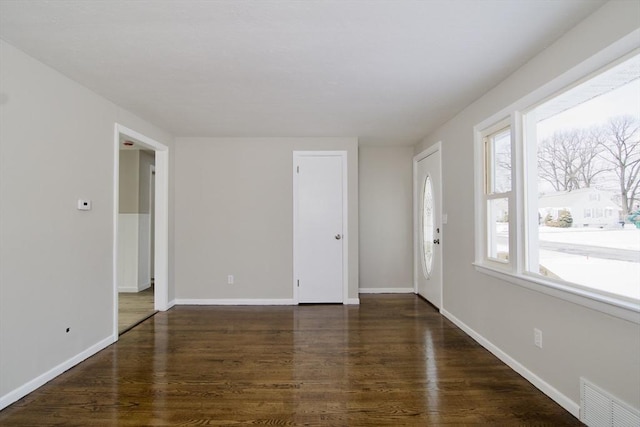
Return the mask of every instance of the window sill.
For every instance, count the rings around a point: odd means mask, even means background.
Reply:
[[[477,271],[531,290],[555,297],[570,302],[619,318],[638,324],[640,324],[640,303],[636,303],[611,296],[604,295],[587,290],[549,281],[531,276],[527,276],[510,272],[491,266],[484,265],[480,263],[473,263]]]

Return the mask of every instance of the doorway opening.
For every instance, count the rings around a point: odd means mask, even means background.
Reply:
[[[115,135],[114,198],[114,323],[113,330],[114,340],[120,335],[154,314],[168,309],[168,174],[168,147],[132,130],[116,124]]]
[[[153,199],[151,192],[153,176],[151,171],[155,166],[155,152],[144,148],[134,141],[121,136],[119,156],[119,201],[118,226],[118,334],[123,333],[155,313],[154,298],[154,280],[151,266],[153,261],[151,248],[154,232],[151,226]]]

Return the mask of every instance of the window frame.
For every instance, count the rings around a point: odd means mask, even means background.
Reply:
[[[432,235],[427,239],[426,234],[427,228],[425,207],[427,199],[427,187],[429,190],[432,205],[434,199],[433,184],[433,180],[428,172],[424,180],[424,187],[422,197],[423,202],[421,208],[420,224],[421,228],[421,247],[422,267],[424,278],[430,279],[433,271],[433,252],[435,249],[433,239],[435,237],[434,228],[435,230],[434,212],[431,213],[431,222],[430,226]],[[426,248],[427,243],[430,246],[431,258],[428,263],[427,258]]]
[[[537,168],[530,168],[527,159],[536,158],[536,144],[524,145],[524,135],[537,123],[531,112],[539,105],[587,81],[634,56],[640,54],[640,43],[627,37],[590,60],[582,63],[474,126],[475,231],[475,269],[482,273],[532,290],[568,301],[636,323],[640,325],[640,302],[561,280],[551,280],[529,272],[530,259],[537,255],[525,253],[528,245],[537,246],[537,233],[529,232],[539,225],[537,215],[527,215],[527,206],[537,206],[537,196],[526,183],[534,179],[537,183]],[[511,193],[509,201],[509,263],[502,263],[488,257],[488,229],[486,184],[485,138],[506,125],[510,125],[511,133]]]
[[[506,269],[510,269],[512,265],[512,254],[513,246],[511,240],[513,234],[511,228],[512,224],[513,200],[514,189],[513,188],[513,132],[510,118],[506,118],[481,131],[482,145],[482,162],[483,166],[482,181],[483,214],[484,234],[484,250],[483,257],[485,261],[491,264],[496,268]],[[507,199],[508,213],[509,243],[506,260],[502,260],[497,257],[492,257],[490,248],[491,244],[490,232],[490,225],[493,220],[489,214],[490,209],[489,205],[492,200],[498,200],[500,199]],[[495,178],[492,173],[495,169],[495,160],[493,154],[493,150],[489,149],[491,141],[498,135],[508,130],[511,141],[511,186],[510,190],[501,192],[493,190]]]

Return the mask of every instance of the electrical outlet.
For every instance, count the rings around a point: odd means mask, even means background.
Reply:
[[[77,204],[77,209],[80,210],[84,211],[88,211],[92,209],[92,204],[91,200],[82,199],[78,199]]]
[[[536,347],[542,348],[542,331],[536,328],[534,328],[534,343]]]
[[[234,284],[234,276],[232,275],[228,275],[228,284]]]

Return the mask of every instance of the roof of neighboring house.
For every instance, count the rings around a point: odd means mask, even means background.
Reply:
[[[588,203],[595,206],[608,207],[616,209],[620,209],[619,205],[613,200],[614,193],[608,191],[595,188],[584,188],[570,191],[560,191],[546,194],[539,197],[539,207],[553,207],[564,206],[568,207],[574,205]],[[601,196],[599,200],[590,200],[589,197],[592,194],[600,194]]]

